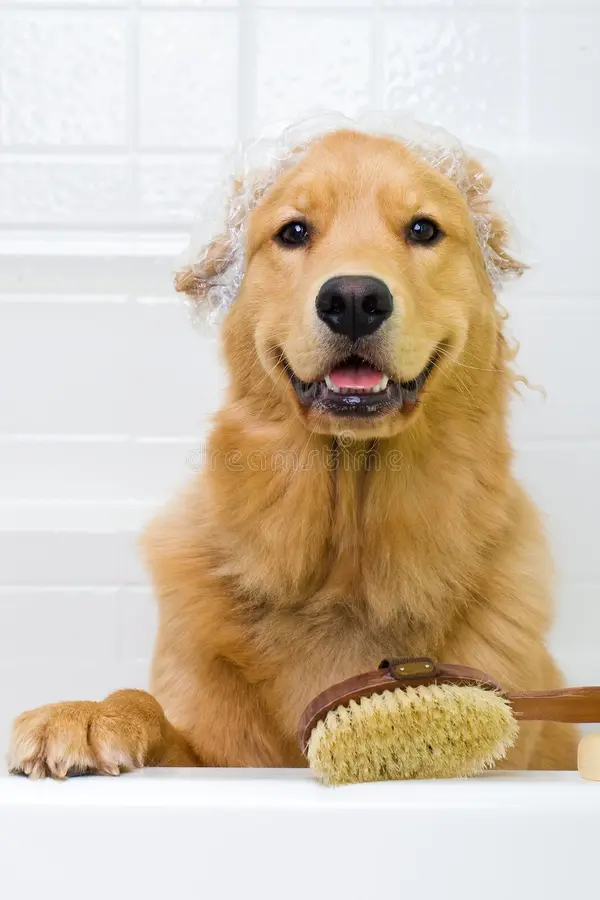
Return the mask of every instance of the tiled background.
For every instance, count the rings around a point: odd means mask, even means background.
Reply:
[[[0,0],[0,445],[0,743],[4,743],[9,717],[24,708],[60,698],[96,697],[120,685],[143,685],[154,631],[150,592],[135,553],[135,533],[152,508],[190,475],[210,411],[217,405],[221,381],[213,346],[193,332],[169,287],[170,264],[218,170],[221,149],[254,133],[262,122],[329,106],[351,114],[366,106],[413,110],[422,119],[439,121],[467,140],[495,152],[513,184],[521,228],[529,240],[535,268],[506,299],[521,344],[520,369],[547,390],[547,400],[529,392],[514,408],[519,471],[546,513],[561,573],[555,648],[571,679],[600,679],[600,555],[597,548],[600,489],[600,356],[596,347],[600,324],[596,214],[600,201],[598,86],[600,82],[600,5],[597,0],[356,0],[352,2],[202,2],[198,0]]]

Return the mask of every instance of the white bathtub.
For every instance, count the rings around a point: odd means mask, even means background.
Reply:
[[[155,769],[119,778],[78,778],[65,783],[33,782],[14,777],[0,777],[0,898],[24,900],[122,900],[156,900],[200,898],[259,900],[363,900],[386,897],[411,900],[439,897],[455,900],[561,900],[573,896],[597,896],[600,819],[600,784],[585,782],[575,773],[493,773],[474,780],[378,784],[336,789],[321,788],[305,770],[177,770]]]

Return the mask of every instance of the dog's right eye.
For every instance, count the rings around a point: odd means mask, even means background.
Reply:
[[[275,238],[279,243],[287,247],[298,247],[306,244],[310,237],[310,231],[308,226],[303,221],[294,221],[286,224],[280,229]]]

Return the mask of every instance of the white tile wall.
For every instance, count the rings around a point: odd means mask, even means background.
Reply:
[[[216,0],[0,0],[0,670],[0,743],[4,742],[9,716],[31,705],[67,697],[98,696],[120,685],[143,685],[153,638],[154,612],[150,590],[136,551],[136,533],[153,508],[191,474],[211,411],[218,405],[223,382],[214,346],[194,333],[167,286],[170,258],[219,173],[220,150],[238,137],[250,136],[265,119],[285,118],[327,106],[353,113],[366,106],[411,109],[418,117],[437,121],[503,158],[534,269],[505,300],[521,347],[520,370],[547,390],[547,399],[525,389],[513,408],[518,470],[545,512],[559,565],[557,651],[572,680],[599,679],[600,585],[597,518],[600,495],[600,355],[595,351],[600,322],[595,214],[600,205],[600,125],[596,97],[600,76],[600,5],[597,0]]]
[[[94,156],[90,158],[48,155],[36,156],[2,153],[0,160],[0,226],[7,228],[30,226],[44,226],[52,230],[58,227],[77,227],[120,226],[129,223],[135,201],[132,163],[127,158]]]
[[[0,49],[2,64],[2,142],[5,147],[126,147],[128,45],[127,40],[128,18],[117,11],[15,9],[3,13]]]
[[[523,63],[520,39],[520,19],[518,15],[481,8],[475,16],[471,10],[449,10],[431,8],[408,16],[405,8],[386,14],[381,31],[384,78],[383,86],[385,107],[391,109],[408,108],[427,121],[443,121],[449,129],[461,134],[466,140],[487,146],[500,137],[507,142],[519,139],[522,114]]]
[[[593,145],[598,139],[599,127],[598,116],[594,112],[597,98],[595,88],[597,81],[600,50],[597,39],[598,6],[591,1],[585,9],[578,9],[578,4],[541,12],[539,8],[525,15],[524,23],[530,70],[530,90],[536,101],[528,104],[530,131],[535,140],[569,148]],[[556,97],[568,96],[568,102],[557,109]],[[565,73],[569,73],[567,87],[564,80]]]
[[[286,10],[263,9],[256,14],[256,107],[258,119],[265,121],[300,115],[307,109],[320,107],[338,109],[350,115],[365,107],[370,100],[371,16],[364,10],[333,14],[304,9]]]
[[[144,223],[162,225],[184,221],[193,222],[200,208],[222,171],[223,162],[221,154],[209,153],[195,153],[191,155],[148,155],[140,160],[139,169],[139,216]]]
[[[182,10],[140,12],[139,29],[139,116],[140,143],[143,148],[197,148],[227,144],[236,136],[238,28],[237,15],[232,11]]]

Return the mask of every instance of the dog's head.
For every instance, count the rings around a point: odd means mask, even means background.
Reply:
[[[490,180],[476,160],[465,159],[462,186],[399,140],[342,129],[310,142],[296,162],[280,173],[246,215],[243,275],[225,322],[225,344],[236,394],[262,397],[267,407],[288,405],[311,430],[334,434],[351,428],[365,437],[387,436],[403,430],[416,419],[447,369],[460,364],[475,324],[497,322],[489,260],[499,272],[519,274],[523,267],[506,252],[506,227],[491,208],[488,193]],[[235,256],[227,233],[211,242],[199,265],[188,267],[178,275],[177,285],[201,303],[206,292],[227,277]]]

